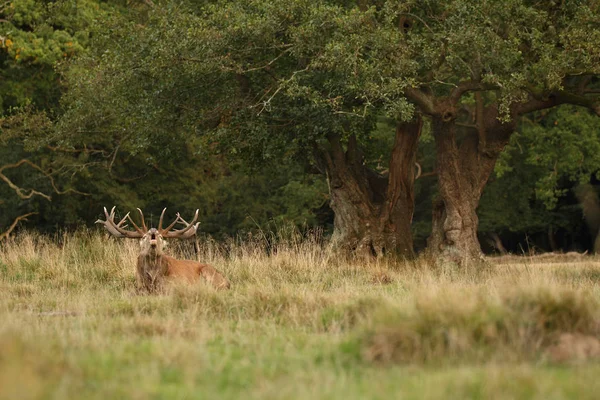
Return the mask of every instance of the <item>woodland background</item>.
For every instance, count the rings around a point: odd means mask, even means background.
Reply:
[[[565,89],[567,85],[583,88],[580,94],[591,100],[598,91],[599,4],[592,1],[404,1],[285,1],[273,0],[233,1],[17,0],[0,2],[0,232],[27,229],[53,234],[93,225],[104,207],[115,205],[123,213],[139,207],[155,219],[162,208],[188,215],[200,208],[201,232],[217,239],[259,231],[272,231],[292,223],[302,231],[319,228],[329,235],[335,230],[328,183],[315,149],[324,143],[331,130],[340,130],[344,147],[352,136],[359,142],[365,166],[383,176],[387,170],[397,122],[418,115],[419,109],[406,95],[406,88],[423,86],[418,79],[427,76],[433,92],[440,93],[461,83],[460,68],[473,72],[473,62],[478,60],[491,91],[466,92],[460,102],[467,110],[476,104],[476,93],[483,93],[487,105],[497,98],[502,107],[523,100],[522,94]],[[577,100],[519,115],[515,131],[498,160],[478,205],[478,237],[484,252],[592,251],[597,228],[593,211],[598,204],[595,188],[600,177],[600,120],[594,111]],[[415,181],[412,229],[416,250],[424,249],[432,228],[432,204],[438,193],[436,148],[430,121],[426,115],[415,158],[421,173]],[[558,59],[556,49],[544,42],[553,32],[572,47],[560,49],[569,55]],[[407,37],[407,51],[396,54],[392,44]],[[528,38],[510,48],[513,32]],[[499,46],[488,36],[492,30],[499,39]],[[444,66],[435,62],[444,53]]]

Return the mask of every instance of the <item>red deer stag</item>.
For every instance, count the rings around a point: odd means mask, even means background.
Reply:
[[[138,286],[151,292],[159,288],[165,278],[182,278],[190,282],[194,282],[201,276],[217,289],[229,288],[230,284],[226,278],[212,266],[189,260],[178,260],[163,253],[166,243],[165,238],[187,239],[195,235],[199,223],[197,223],[199,209],[197,210],[191,223],[187,223],[178,213],[176,219],[166,228],[162,228],[163,219],[166,208],[162,211],[157,228],[147,229],[142,211],[138,208],[142,223],[142,228],[136,225],[128,213],[116,224],[114,220],[115,214],[115,206],[110,213],[104,208],[106,220],[97,220],[96,223],[101,223],[111,235],[120,238],[135,238],[140,239],[140,252],[137,262],[137,276]],[[127,225],[123,225],[128,219],[135,230],[126,230]],[[186,227],[182,229],[171,231],[178,222]]]

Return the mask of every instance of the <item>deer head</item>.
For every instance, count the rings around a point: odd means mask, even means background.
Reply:
[[[115,214],[115,207],[113,207],[109,213],[105,206],[104,211],[107,220],[98,220],[95,222],[103,224],[108,232],[115,237],[140,239],[140,254],[158,256],[162,255],[167,243],[165,239],[170,238],[186,239],[195,235],[199,224],[198,219],[199,210],[196,210],[193,220],[188,224],[177,212],[176,218],[170,225],[163,229],[162,226],[166,208],[162,211],[157,228],[147,228],[142,210],[138,208],[142,223],[141,228],[134,222],[128,212],[117,224],[114,220]],[[177,223],[184,225],[182,229],[172,231]],[[130,222],[134,230],[127,230],[126,220]]]

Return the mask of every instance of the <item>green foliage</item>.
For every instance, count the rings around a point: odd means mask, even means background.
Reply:
[[[0,115],[5,114],[12,107],[19,107],[34,103],[35,108],[50,109],[56,107],[61,93],[61,85],[53,67],[58,63],[82,53],[88,44],[90,27],[106,7],[100,2],[92,0],[75,1],[71,0],[62,0],[55,2],[28,0],[16,0],[4,4],[0,10],[0,17],[3,21],[0,25]]]
[[[59,191],[69,192],[69,181],[61,182],[58,172],[72,164],[72,158],[54,154],[47,147],[46,137],[52,131],[52,118],[56,117],[59,99],[64,87],[55,69],[58,64],[82,53],[88,44],[91,27],[107,7],[102,3],[90,0],[79,1],[65,0],[53,2],[26,0],[18,0],[5,3],[0,7],[0,113],[0,152],[3,165],[26,159],[30,162],[19,167],[5,170],[5,176],[22,189],[33,189],[47,196],[57,195]],[[10,224],[17,215],[33,211],[39,213],[45,209],[47,200],[44,196],[34,195],[27,199],[18,198],[14,189],[9,188],[5,181],[0,187],[0,201],[7,210],[0,217],[1,230]]]
[[[101,206],[114,204],[127,211],[141,206],[151,215],[166,206],[172,210],[191,214],[196,207],[202,210],[203,230],[218,236],[256,227],[271,220],[284,219],[300,225],[317,223],[313,211],[325,202],[323,180],[308,176],[294,163],[277,164],[279,171],[267,174],[268,165],[255,168],[251,178],[241,171],[235,148],[218,147],[215,142],[203,139],[195,106],[187,97],[210,106],[211,98],[198,90],[188,78],[169,68],[172,61],[180,63],[177,47],[171,48],[181,33],[166,17],[175,15],[184,19],[192,17],[175,8],[160,10],[146,18],[147,7],[122,9],[117,2],[105,3],[64,1],[52,3],[21,1],[4,8],[6,36],[3,62],[7,88],[32,89],[18,93],[7,89],[2,98],[11,100],[6,107],[27,106],[19,110],[12,108],[13,116],[4,119],[2,137],[6,163],[27,157],[52,173],[58,187],[67,193],[58,196],[48,179],[32,174],[25,169],[11,172],[15,183],[52,194],[52,203],[39,198],[21,202],[7,186],[0,186],[6,208],[11,211],[1,216],[0,226],[8,226],[19,211],[39,211],[36,221],[38,229],[47,230],[93,223],[101,210]],[[144,70],[137,65],[139,53],[152,58]],[[191,69],[182,72],[196,77],[200,63],[190,62]],[[59,109],[58,100],[68,85],[69,91],[63,102],[65,112]],[[60,113],[59,123],[47,119]],[[88,197],[67,191],[74,188]],[[56,69],[66,77],[59,81]],[[26,85],[21,77],[30,79]],[[95,74],[89,72],[97,65]]]
[[[581,230],[584,222],[572,189],[579,184],[594,181],[600,168],[600,138],[597,126],[598,121],[596,116],[586,110],[570,106],[563,106],[548,111],[537,113],[528,118],[524,118],[518,132],[512,136],[511,141],[501,156],[496,167],[495,177],[486,188],[479,211],[482,232],[504,231],[533,233],[546,231],[550,228],[565,228],[571,232]]]
[[[515,154],[516,146],[525,150],[525,163],[532,168],[538,170],[540,174],[536,184],[536,197],[543,202],[548,208],[552,208],[556,203],[556,199],[565,194],[566,190],[560,187],[561,180],[577,183],[589,182],[591,177],[596,175],[600,169],[600,133],[597,128],[598,118],[589,111],[566,106],[542,114],[538,120],[525,122],[521,134],[515,137],[509,150],[505,154],[505,163],[509,162],[508,158]],[[505,168],[500,166],[500,172]]]
[[[534,2],[523,0],[487,1],[329,1],[287,0],[111,2],[62,0],[55,2],[19,0],[0,7],[0,75],[0,112],[22,118],[8,128],[3,125],[1,154],[14,160],[27,156],[52,172],[59,187],[86,193],[85,201],[73,193],[53,197],[53,202],[19,203],[6,187],[0,187],[6,208],[41,211],[37,225],[47,230],[94,221],[102,205],[117,204],[122,211],[142,207],[156,213],[164,206],[187,214],[200,207],[205,232],[222,235],[291,219],[296,225],[325,223],[315,212],[328,202],[324,178],[311,175],[319,166],[312,156],[326,146],[328,134],[357,135],[367,166],[379,171],[386,170],[396,121],[410,119],[419,108],[405,96],[408,88],[425,87],[440,98],[468,80],[482,80],[486,105],[497,104],[506,118],[509,106],[531,94],[543,100],[548,92],[568,87],[586,73],[600,73],[598,6],[594,1]],[[480,208],[482,232],[542,230],[549,220],[555,226],[570,227],[576,211],[562,200],[572,184],[588,180],[598,169],[598,148],[591,114],[560,109],[524,124],[505,153]],[[430,200],[437,193],[432,175],[416,182],[415,237],[421,247],[430,229]],[[425,174],[434,170],[434,149],[427,127],[422,137],[417,159]],[[49,181],[23,173],[18,182],[52,191]],[[464,109],[472,113],[473,95],[462,96]],[[0,224],[5,225],[13,215],[4,213]]]
[[[331,79],[318,71],[311,73],[303,60],[323,48],[326,29],[319,21],[337,21],[333,16],[342,12],[336,7],[297,1],[291,2],[238,2],[211,4],[196,13],[182,6],[152,11],[143,27],[120,19],[97,40],[97,53],[81,59],[66,75],[73,87],[65,101],[67,110],[59,128],[73,142],[73,131],[101,131],[111,135],[128,134],[127,144],[139,152],[162,137],[183,140],[212,133],[206,146],[217,146],[224,152],[257,164],[306,150],[307,144],[333,130],[340,130],[349,118],[331,113],[332,109],[338,110],[336,93],[322,94],[332,86]]]

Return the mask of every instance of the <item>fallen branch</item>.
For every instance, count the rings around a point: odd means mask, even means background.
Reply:
[[[20,221],[25,221],[29,216],[37,214],[37,212],[29,212],[31,213],[24,214],[17,217],[5,232],[0,233],[0,241],[1,241],[7,238],[12,232],[16,227]]]
[[[0,180],[3,180],[10,188],[14,190],[21,199],[28,199],[36,195],[40,196],[51,202],[51,196],[33,189],[24,189],[15,184],[3,173],[4,170],[9,169],[17,168],[25,164],[35,169],[48,178],[55,193],[61,195],[69,193],[74,193],[86,196],[90,195],[73,189],[68,189],[63,191],[59,190],[55,183],[54,178],[48,172],[44,171],[41,167],[27,159],[22,159],[14,164],[7,164],[0,166]]]
[[[40,167],[39,167],[27,159],[23,159],[18,162],[13,164],[6,164],[0,167],[0,179],[4,181],[9,187],[15,191],[18,196],[22,199],[28,199],[36,195],[40,196],[50,201],[51,201],[51,197],[44,193],[38,191],[34,189],[24,189],[14,184],[6,175],[2,174],[5,169],[16,168],[24,164],[27,164],[40,171],[43,173]]]

